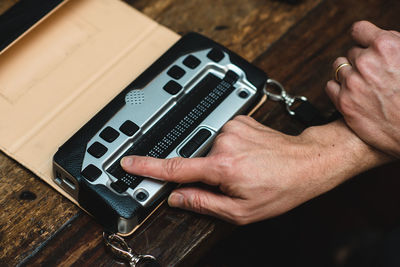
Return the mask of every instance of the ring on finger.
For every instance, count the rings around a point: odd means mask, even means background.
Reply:
[[[351,66],[351,64],[349,63],[343,63],[341,64],[336,68],[334,78],[335,76],[335,80],[338,82],[340,82],[339,79],[339,72],[341,68],[342,70],[342,68],[347,66]]]

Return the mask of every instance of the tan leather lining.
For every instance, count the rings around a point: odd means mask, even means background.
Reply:
[[[179,35],[160,25],[124,3],[116,0],[70,0],[57,11],[43,21],[0,55],[0,149],[32,171],[63,194],[70,198],[52,182],[52,157],[60,145],[64,142],[120,91],[179,39]]]
[[[44,21],[53,14],[60,8],[70,0],[65,0],[61,3],[50,12],[43,17],[31,27],[15,40],[2,50],[0,51],[0,55],[6,51],[8,49],[14,45],[31,31]]]

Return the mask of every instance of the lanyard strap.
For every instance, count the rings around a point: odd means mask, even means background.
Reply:
[[[341,117],[341,114],[337,111],[328,117],[324,117],[320,111],[313,105],[311,104],[305,96],[293,96],[287,93],[283,86],[277,81],[272,79],[268,79],[265,84],[263,90],[264,94],[268,96],[268,98],[274,101],[283,102],[285,103],[288,114],[292,116],[308,127],[312,126],[316,126],[328,123]],[[280,93],[273,93],[268,89],[272,87],[279,90]]]

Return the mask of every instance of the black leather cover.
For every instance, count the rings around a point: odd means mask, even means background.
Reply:
[[[0,51],[4,49],[30,28],[65,0],[20,0],[13,6],[3,14],[0,17]]]

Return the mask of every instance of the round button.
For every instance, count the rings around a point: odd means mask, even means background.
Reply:
[[[249,93],[245,90],[241,90],[238,95],[239,95],[239,97],[243,98],[247,98],[249,95]]]
[[[135,194],[135,196],[136,200],[137,200],[141,202],[145,201],[148,197],[148,193],[144,190],[143,189],[139,189]]]

